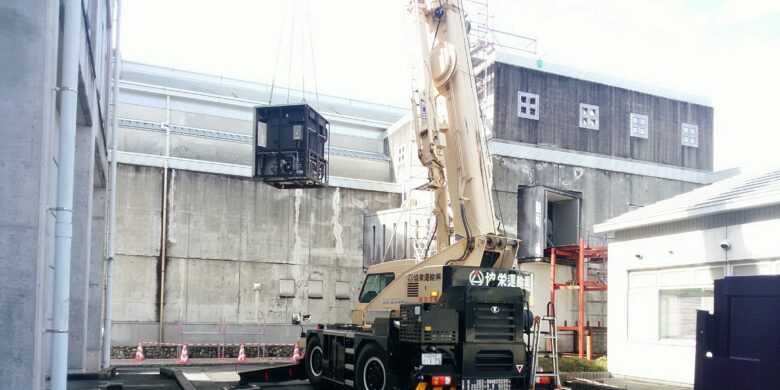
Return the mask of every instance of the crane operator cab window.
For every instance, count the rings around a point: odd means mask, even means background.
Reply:
[[[395,277],[395,273],[382,273],[378,274],[371,274],[367,275],[359,297],[359,303],[367,303],[374,299],[383,289],[393,281]]]

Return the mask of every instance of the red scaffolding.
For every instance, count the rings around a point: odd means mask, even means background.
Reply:
[[[585,322],[585,293],[595,291],[607,291],[607,284],[602,280],[587,280],[587,265],[597,263],[605,265],[607,260],[607,247],[589,247],[585,245],[585,239],[579,238],[579,245],[555,247],[549,249],[550,262],[551,302],[555,303],[557,290],[576,290],[578,295],[578,316],[574,326],[569,326],[565,321],[563,326],[557,326],[559,332],[572,332],[576,341],[577,356],[581,358],[586,357],[591,360],[592,354],[592,341],[591,336],[593,332],[606,332],[606,327],[599,321],[597,326],[591,326],[589,322]],[[574,264],[575,270],[575,280],[559,284],[556,279],[556,269],[559,262],[563,263]],[[588,340],[586,349],[586,339]]]

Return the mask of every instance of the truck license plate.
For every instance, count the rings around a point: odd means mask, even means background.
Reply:
[[[440,353],[423,353],[422,356],[422,365],[432,366],[435,365],[441,365],[442,363],[442,354]]]
[[[462,384],[462,390],[512,390],[511,382],[511,378],[479,378],[477,379],[463,379]]]

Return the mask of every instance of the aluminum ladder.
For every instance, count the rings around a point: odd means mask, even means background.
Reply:
[[[547,306],[547,314],[541,317],[538,316],[534,318],[532,359],[531,371],[533,378],[531,385],[532,390],[536,389],[538,379],[548,377],[552,379],[552,389],[561,389],[561,383],[559,375],[559,358],[557,344],[557,327],[553,303],[549,302]],[[538,372],[539,365],[538,360],[539,357],[550,357],[552,360],[552,371],[548,371]],[[551,350],[540,349],[540,344],[543,343],[547,344],[548,339],[551,346]],[[547,331],[542,331],[543,323],[547,324]]]

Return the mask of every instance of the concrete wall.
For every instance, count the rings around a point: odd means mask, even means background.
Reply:
[[[51,356],[50,349],[51,327],[55,213],[49,210],[57,204],[59,114],[57,110],[57,94],[52,90],[58,83],[60,2],[11,0],[0,4],[0,116],[0,203],[3,211],[0,215],[0,348],[0,387],[18,389],[45,389]],[[100,343],[100,313],[102,269],[102,247],[104,228],[98,213],[105,205],[101,194],[105,184],[105,129],[103,120],[107,117],[107,75],[110,71],[110,62],[106,63],[110,40],[106,17],[111,14],[111,2],[101,1],[87,5],[87,22],[91,26],[92,54],[86,43],[86,29],[82,26],[77,117],[76,161],[74,179],[73,232],[69,337],[69,370],[79,372],[96,369],[100,363],[95,352]]]
[[[215,331],[221,321],[227,324],[226,340],[282,342],[293,341],[296,335],[294,327],[289,326],[290,315],[297,312],[313,314],[313,322],[347,322],[353,302],[349,299],[335,299],[336,282],[347,282],[353,299],[361,286],[363,275],[363,214],[399,206],[400,195],[338,188],[303,190],[280,190],[251,179],[185,171],[172,171],[169,175],[167,246],[163,311],[165,327],[163,341],[218,342],[220,337],[202,333]],[[130,346],[139,340],[156,341],[158,336],[163,190],[162,169],[120,164],[118,180],[117,219],[119,231],[115,277],[113,344]],[[280,282],[283,278],[295,280],[295,298],[279,298]],[[322,299],[308,297],[310,281],[323,281]],[[182,335],[177,329],[177,321],[183,322],[182,332],[189,333]]]
[[[691,384],[694,377],[695,339],[664,338],[659,328],[660,292],[669,289],[712,288],[712,281],[725,275],[780,274],[780,249],[776,244],[776,232],[780,230],[780,218],[701,230],[687,229],[665,234],[661,232],[651,236],[628,238],[610,244],[608,307],[609,313],[608,327],[609,369],[613,374]],[[725,252],[719,245],[723,239],[731,242],[731,249]],[[712,310],[711,306],[703,309]]]
[[[58,128],[55,116],[55,105],[51,88],[56,82],[57,69],[58,5],[47,1],[20,1],[4,1],[0,9],[0,52],[15,55],[4,55],[0,63],[0,115],[3,119],[0,147],[0,203],[4,209],[0,216],[0,290],[0,351],[0,375],[3,379],[3,386],[22,389],[43,388],[45,368],[48,364],[44,329],[47,323],[47,293],[51,292],[46,282],[47,269],[53,258],[53,233],[54,217],[45,209],[52,204],[51,194],[56,187],[56,169],[55,157]]]

